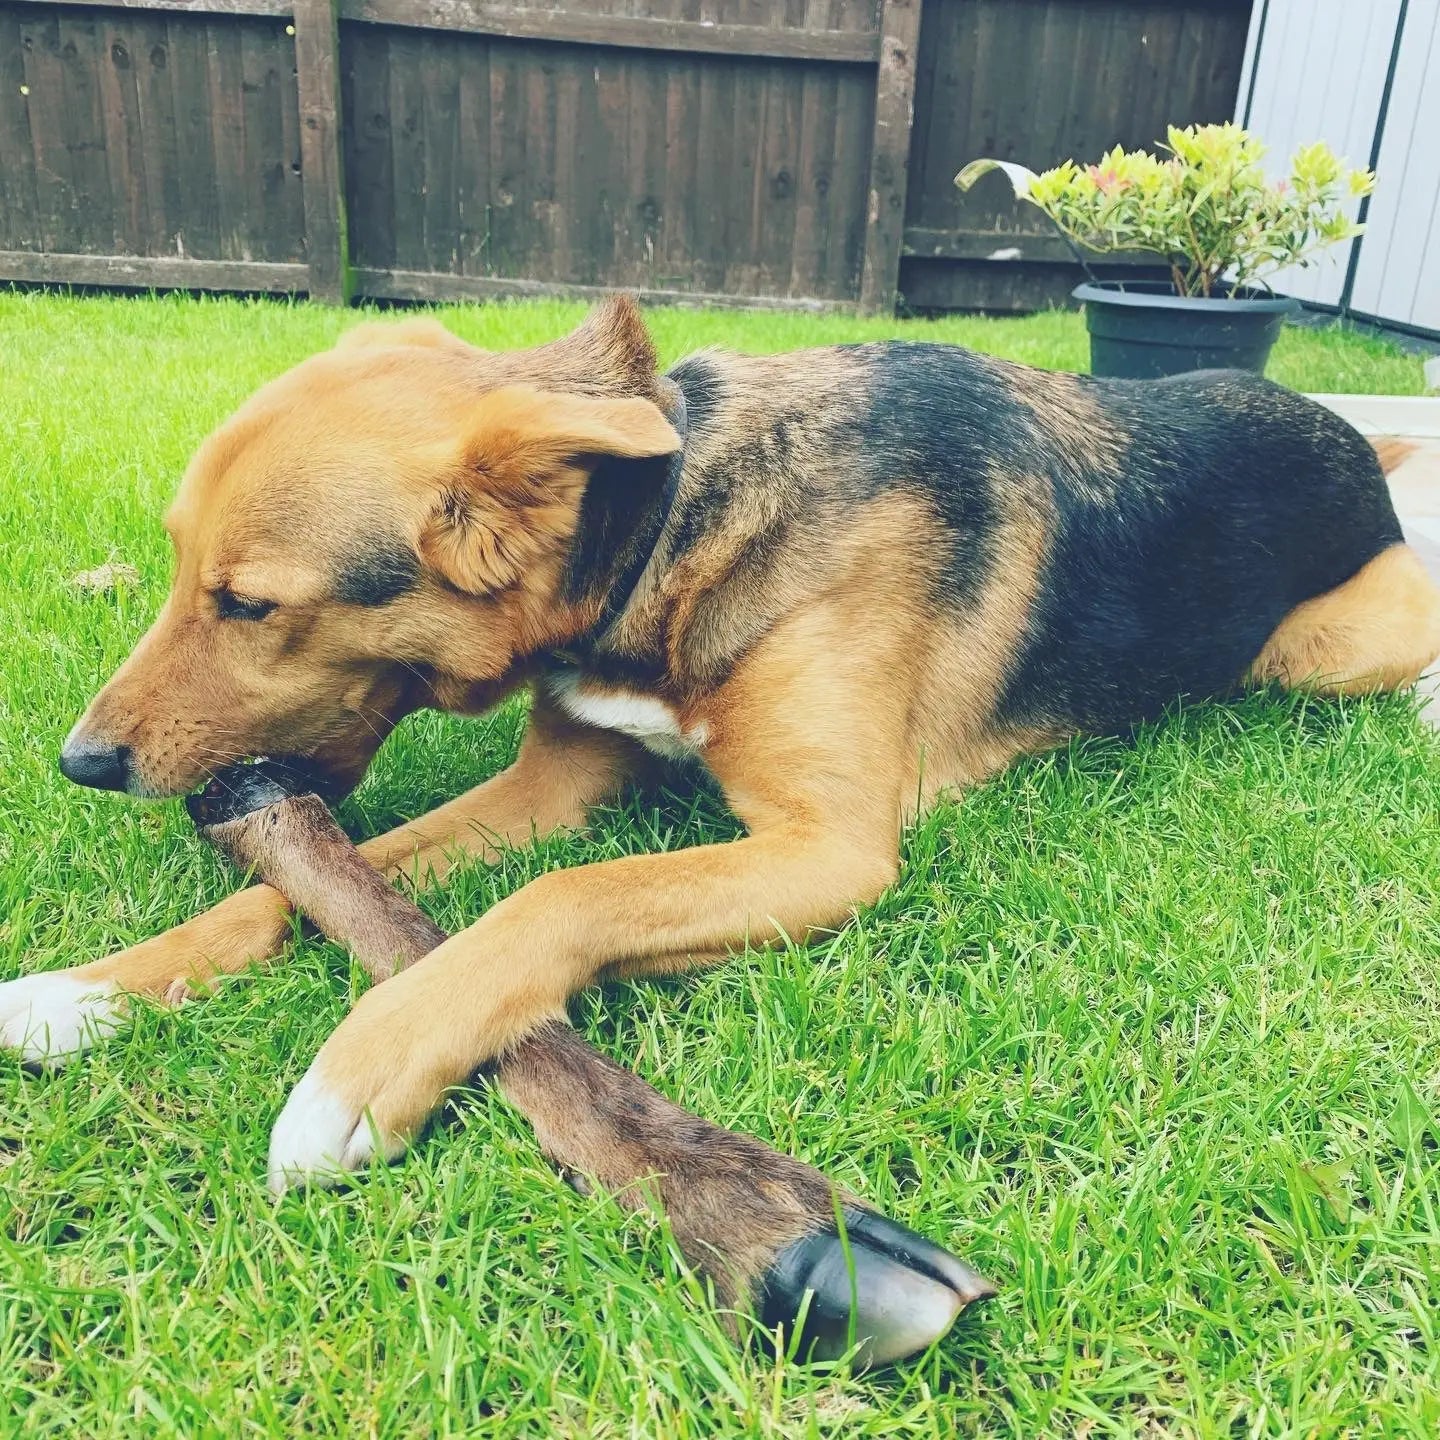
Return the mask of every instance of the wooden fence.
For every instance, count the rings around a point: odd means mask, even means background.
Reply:
[[[1041,165],[1113,144],[1153,142],[1166,124],[1231,115],[1249,18],[1250,0],[394,0],[0,0],[0,280],[307,293],[337,303],[354,296],[416,300],[634,288],[653,299],[883,310],[902,298],[923,308],[1023,308],[1061,297],[1075,277],[1066,251],[997,184],[961,198],[950,181],[963,160],[988,153]]]

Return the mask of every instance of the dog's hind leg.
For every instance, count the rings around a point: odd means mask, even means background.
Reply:
[[[1322,694],[1366,694],[1412,686],[1440,654],[1440,592],[1417,552],[1407,545],[1396,544],[1378,554],[1345,583],[1296,607],[1283,619],[1252,666],[1248,678],[1254,684],[1277,682],[1289,688],[1304,687]]]
[[[128,995],[174,1004],[203,991],[212,980],[268,963],[281,954],[293,931],[293,913],[284,896],[267,885],[256,885],[240,891],[174,929],[88,965],[27,975],[0,984],[0,1050],[17,1050],[25,1061],[55,1068],[123,1025]],[[419,883],[442,876],[461,858],[495,859],[500,846],[526,844],[532,837],[582,825],[589,809],[615,795],[646,761],[642,750],[620,736],[576,726],[538,701],[515,764],[466,794],[358,847],[368,861],[390,877],[408,877]]]

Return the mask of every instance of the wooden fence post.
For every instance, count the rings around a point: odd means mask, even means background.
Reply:
[[[906,202],[908,163],[913,117],[918,44],[923,0],[881,0],[881,45],[877,82],[867,207],[867,223],[860,296],[862,314],[893,313],[897,294]]]
[[[335,0],[295,0],[293,13],[301,143],[302,176],[310,298],[321,302],[342,305],[349,303],[351,288],[341,131],[339,41]]]

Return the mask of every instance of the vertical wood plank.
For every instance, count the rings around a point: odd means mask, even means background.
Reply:
[[[659,288],[664,271],[670,225],[666,189],[670,135],[666,127],[666,73],[669,68],[660,57],[644,57],[640,66],[641,84],[639,101],[644,107],[646,142],[640,215],[645,284]]]
[[[244,190],[245,137],[241,56],[238,38],[217,20],[206,25],[205,59],[207,123],[213,148],[217,231],[216,257],[231,260],[246,259],[250,204]]]
[[[157,15],[151,42],[135,55],[140,130],[145,161],[146,205],[149,227],[142,253],[159,256],[173,253],[176,234],[183,222],[187,197],[181,184],[177,120],[169,71],[172,56],[169,16]]]
[[[729,198],[724,256],[726,293],[749,295],[762,293],[762,282],[757,219],[762,206],[756,182],[763,173],[762,141],[766,91],[763,61],[725,61],[733,76],[734,98],[730,128],[733,134],[734,188]]]
[[[693,71],[668,67],[665,85],[663,131],[666,137],[664,195],[663,199],[665,230],[664,269],[659,278],[665,288],[679,288],[690,281],[690,262],[697,249],[697,206],[699,186],[694,178],[701,173],[698,116],[698,80]]]
[[[581,177],[589,156],[571,138],[580,134],[581,88],[575,77],[561,75],[554,87],[553,112],[556,141],[554,155],[553,185],[552,242],[556,272],[562,275],[584,275],[587,256],[583,244],[578,245],[577,212],[581,207],[584,188]]]
[[[892,312],[898,289],[914,99],[922,0],[884,0],[881,15],[881,52],[878,72],[867,206],[867,229],[859,300],[862,313]]]
[[[426,127],[428,38],[417,31],[394,30],[387,35],[389,88],[386,101],[392,162],[392,222],[396,263],[401,269],[429,270],[425,242],[425,212],[428,155]]]
[[[59,32],[62,75],[60,102],[72,184],[70,221],[78,242],[74,248],[91,254],[113,253],[116,233],[115,198],[112,188],[100,78],[102,64],[96,12],[82,11],[61,15]]]
[[[733,186],[730,172],[731,148],[714,138],[726,134],[734,104],[732,66],[705,63],[698,68],[697,95],[692,107],[696,128],[696,165],[687,178],[694,187],[695,247],[690,260],[696,288],[714,292],[723,291],[727,279],[723,255],[728,198]],[[713,21],[712,5],[707,3],[700,18]]]
[[[216,173],[216,154],[208,90],[208,52],[210,48],[207,28],[186,16],[168,16],[165,70],[156,82],[169,87],[176,134],[176,189],[173,208],[167,210],[168,251],[181,258],[217,259],[221,257],[219,184]]]
[[[524,262],[515,218],[516,176],[523,168],[523,154],[517,154],[517,144],[523,141],[523,132],[514,121],[519,101],[514,62],[515,46],[494,44],[489,50],[489,166],[490,186],[487,223],[488,241],[485,270],[487,275],[512,276],[525,273],[517,267]]]
[[[831,184],[827,162],[831,153],[828,143],[834,134],[823,88],[830,77],[817,72],[817,67],[807,67],[801,79],[801,88],[794,224],[790,253],[789,293],[796,295],[816,295],[824,276],[825,230],[822,220],[824,196]],[[810,0],[810,14],[829,8],[825,0]]]
[[[460,165],[456,202],[459,215],[458,272],[464,275],[483,275],[489,267],[491,200],[490,79],[491,43],[479,37],[469,49],[460,71],[461,84],[457,149]]]
[[[299,102],[307,261],[310,273],[310,298],[335,305],[349,303],[351,284],[341,136],[339,38],[334,0],[294,0],[296,78]]]
[[[150,231],[148,166],[133,47],[143,43],[153,22],[149,16],[136,17],[129,24],[116,24],[112,12],[102,12],[97,51],[98,71],[110,188],[116,203],[113,249],[120,254],[145,254]]]
[[[425,168],[424,221],[423,229],[428,268],[439,273],[458,273],[458,254],[460,227],[457,162],[460,98],[460,61],[474,49],[474,41],[469,37],[432,49],[427,64],[430,80],[423,108]]]
[[[562,62],[552,47],[531,46],[525,71],[524,97],[527,138],[524,204],[527,252],[539,262],[538,278],[551,280],[563,278],[562,255],[563,243],[557,233],[560,213],[570,198],[556,195],[557,152],[562,140],[557,134],[558,89],[555,72]]]
[[[291,166],[291,152],[287,147],[286,116],[292,84],[292,48],[281,21],[246,24],[238,35],[241,61],[245,180],[243,191],[249,208],[247,244],[251,253],[243,258],[291,261],[302,257],[294,241],[303,229],[303,189]]]
[[[824,289],[815,293],[831,298],[851,299],[859,294],[869,233],[867,220],[869,176],[867,162],[873,140],[875,91],[871,76],[863,71],[831,71],[834,88],[830,120],[830,182],[825,192],[828,281]]]
[[[752,237],[759,262],[761,293],[778,296],[788,294],[796,235],[799,146],[802,124],[802,75],[804,67],[775,65],[767,67],[761,130],[761,148],[756,167]]]
[[[348,31],[344,48],[343,82],[347,199],[346,216],[351,258],[362,267],[391,268],[397,266],[394,221],[395,201],[390,132],[390,42],[393,32],[387,28],[359,25]]]
[[[0,247],[13,250],[33,250],[41,248],[41,227],[36,185],[34,139],[31,132],[29,88],[26,82],[25,50],[30,37],[24,34],[19,16],[14,11],[0,11]]]

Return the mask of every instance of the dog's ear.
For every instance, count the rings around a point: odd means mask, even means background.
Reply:
[[[409,346],[431,348],[472,348],[436,320],[423,317],[414,317],[396,323],[376,322],[365,322],[350,328],[339,337],[334,348],[342,352]]]
[[[655,347],[635,298],[626,292],[608,297],[592,308],[581,325],[559,343],[559,347],[583,366],[590,379],[602,378],[633,393],[652,393],[658,359]]]
[[[584,487],[595,464],[604,457],[639,458],[663,456],[681,448],[680,438],[656,405],[644,399],[581,396],[516,385],[489,392],[477,404],[462,443],[459,463],[437,498],[419,539],[421,559],[452,586],[474,594],[488,593],[516,584],[535,561],[564,547],[574,534]]]

